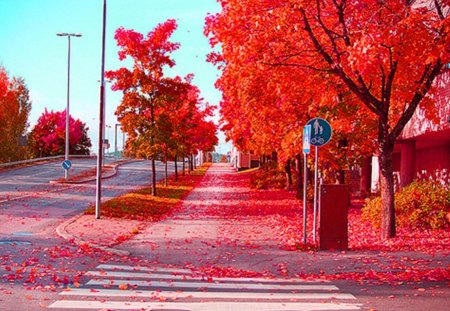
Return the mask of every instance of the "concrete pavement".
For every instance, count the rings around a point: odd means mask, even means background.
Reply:
[[[413,268],[428,269],[449,269],[448,249],[431,255],[420,252],[402,251],[391,253],[372,251],[292,251],[284,248],[285,241],[279,236],[280,228],[258,221],[259,217],[277,217],[266,212],[272,204],[298,205],[301,213],[301,202],[296,201],[292,194],[282,191],[266,192],[256,201],[250,201],[252,190],[248,187],[247,174],[236,173],[228,164],[214,164],[208,171],[201,182],[185,199],[181,207],[173,216],[156,223],[149,223],[118,219],[105,219],[97,220],[91,215],[78,216],[59,226],[58,233],[67,239],[73,239],[81,243],[87,243],[121,255],[142,258],[155,265],[208,270],[218,273],[218,269],[228,269],[222,273],[241,272],[280,277],[311,276],[360,273],[370,271],[386,273],[399,271],[396,262],[409,262]],[[223,211],[236,211],[236,217],[223,217]],[[132,238],[120,244],[125,236]],[[239,210],[246,210],[245,215],[239,215]],[[274,199],[274,195],[288,197]],[[254,211],[262,213],[253,215]],[[133,235],[137,230],[139,234]],[[250,203],[252,208],[248,209]]]

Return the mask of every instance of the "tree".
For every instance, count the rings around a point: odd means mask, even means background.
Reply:
[[[66,115],[66,111],[58,112],[49,111],[45,110],[36,123],[30,134],[30,142],[32,151],[36,157],[63,155],[65,151]],[[76,120],[69,115],[69,154],[74,155],[89,155],[90,151],[91,143],[87,133],[89,128],[84,123],[78,119]]]
[[[177,27],[176,21],[171,19],[160,24],[145,37],[136,31],[120,28],[116,30],[115,38],[120,49],[118,58],[122,61],[129,57],[134,62],[131,70],[124,67],[114,71],[107,71],[106,76],[114,81],[113,90],[123,92],[123,97],[121,103],[117,108],[116,113],[124,131],[128,134],[129,144],[138,152],[150,158],[152,163],[152,194],[156,196],[156,172],[155,159],[160,151],[156,143],[159,134],[157,124],[159,115],[165,110],[163,105],[166,94],[171,93],[172,79],[164,76],[163,67],[172,67],[176,64],[170,57],[171,53],[179,48],[179,44],[170,42],[169,39]]]
[[[212,45],[222,43],[222,54],[212,55],[210,59],[224,68],[224,72],[217,85],[227,90],[224,103],[239,102],[242,107],[255,102],[242,102],[238,87],[247,87],[249,81],[258,81],[248,77],[261,77],[259,73],[265,70],[279,73],[284,70],[272,70],[268,68],[288,68],[291,74],[285,76],[285,83],[266,75],[276,93],[284,96],[286,104],[294,104],[291,99],[296,97],[288,88],[301,89],[312,95],[303,98],[307,104],[311,98],[323,113],[338,106],[340,93],[350,93],[351,105],[358,107],[357,117],[363,115],[376,122],[376,140],[381,171],[382,203],[382,236],[386,238],[395,237],[395,222],[393,169],[392,158],[395,141],[416,110],[421,108],[432,118],[434,111],[432,96],[433,82],[449,61],[449,1],[430,1],[429,7],[402,0],[375,1],[301,0],[278,1],[230,0],[221,2],[223,11],[207,19],[206,33],[210,35]],[[232,130],[236,132],[235,123],[244,124],[249,129],[256,122],[247,119],[244,123],[239,121],[231,124]],[[345,116],[340,111],[339,118],[345,117],[346,124],[354,124],[355,114]],[[301,110],[308,114],[309,105],[304,103]],[[281,110],[272,100],[272,110]],[[245,108],[234,113],[240,113],[249,109]]]
[[[28,119],[31,108],[31,102],[29,96],[29,92],[22,78],[14,78],[10,79],[5,69],[0,66],[0,162],[17,161],[15,160],[23,159],[26,154],[25,146],[20,146],[19,140],[21,136],[24,136],[28,127]]]

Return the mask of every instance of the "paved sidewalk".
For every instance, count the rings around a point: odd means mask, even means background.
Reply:
[[[286,228],[281,228],[276,222],[278,216],[272,208],[276,203],[277,211],[284,210],[301,214],[301,203],[290,194],[278,191],[260,191],[255,198],[255,192],[248,187],[248,178],[246,174],[237,173],[227,164],[214,164],[197,187],[189,194],[175,215],[158,223],[146,223],[133,221],[105,219],[95,220],[93,216],[78,216],[59,227],[60,234],[70,239],[114,249],[116,253],[147,260],[154,265],[195,268],[216,273],[243,275],[253,272],[260,275],[293,277],[298,276],[302,277],[324,275],[363,273],[369,271],[386,273],[399,271],[398,263],[411,266],[417,269],[446,269],[450,268],[449,249],[431,255],[419,252],[348,251],[344,252],[334,251],[297,251],[286,249],[286,236],[280,235]],[[124,243],[118,244],[123,236],[132,234],[133,228],[139,228],[141,232]],[[294,213],[288,217],[298,217]]]

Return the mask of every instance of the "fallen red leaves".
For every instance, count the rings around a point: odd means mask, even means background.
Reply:
[[[197,203],[197,214],[190,216],[195,218],[212,217],[221,219],[225,224],[220,229],[220,236],[216,243],[217,247],[227,246],[234,248],[234,252],[225,253],[221,258],[236,261],[235,257],[241,253],[253,255],[258,251],[264,252],[263,243],[276,245],[283,251],[298,251],[321,255],[312,244],[303,245],[302,218],[302,202],[296,199],[293,193],[282,190],[257,190],[249,188],[248,174],[229,174],[218,184],[218,176],[207,175],[204,181],[206,185],[203,202],[201,194]],[[448,230],[440,230],[428,231],[399,228],[397,238],[386,241],[382,239],[379,232],[371,227],[370,223],[361,220],[361,209],[353,205],[349,210],[349,251],[325,253],[338,259],[347,254],[356,254],[363,269],[336,266],[332,272],[308,273],[298,273],[294,275],[303,278],[336,279],[346,279],[361,281],[385,282],[395,284],[399,282],[447,280],[450,278],[448,268],[432,266],[430,260],[413,259],[418,255],[410,257],[407,252],[420,252],[429,256],[442,251],[449,252],[450,234]],[[228,266],[202,266],[201,271],[207,275],[222,277],[270,276],[275,271],[257,273]],[[291,275],[289,265],[282,262],[274,265],[279,276],[287,276]],[[312,211],[308,210],[308,242],[312,243]],[[405,252],[405,256],[401,258],[390,254]]]

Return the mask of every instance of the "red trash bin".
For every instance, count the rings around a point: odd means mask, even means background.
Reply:
[[[320,185],[320,192],[319,229],[319,250],[344,250],[348,249],[348,216],[349,194],[349,185],[331,184]]]

